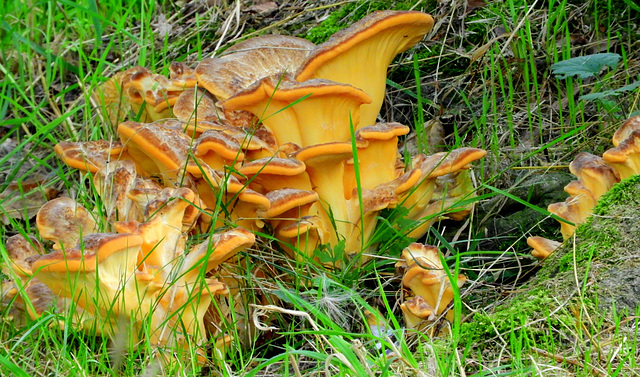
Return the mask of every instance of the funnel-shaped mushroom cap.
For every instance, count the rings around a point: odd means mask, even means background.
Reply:
[[[588,153],[582,152],[576,156],[574,160],[570,164],[570,170],[579,180],[594,196],[596,200],[605,193],[616,183],[620,181],[619,174],[612,168],[600,157]]]
[[[311,190],[311,185],[309,177],[306,172],[306,168],[305,164],[298,160],[285,158],[273,158],[267,157],[247,163],[238,169],[238,172],[244,176],[250,181],[252,185],[260,185],[267,192],[273,191],[283,188],[294,188],[302,190]]]
[[[633,132],[640,129],[640,115],[632,117],[625,121],[621,127],[615,132],[612,138],[613,145],[617,147],[621,143],[625,140],[630,137]]]
[[[258,37],[251,38],[241,42],[226,50],[226,55],[219,58],[204,59],[195,70],[199,85],[205,88],[220,100],[226,99],[243,90],[261,78],[284,72],[294,72],[300,65],[315,46],[312,42],[301,38],[279,35],[266,35]]]
[[[262,221],[261,214],[268,210],[271,204],[267,197],[251,189],[245,188],[237,196],[237,200],[232,204],[231,211],[231,216],[230,220],[237,225],[253,231],[260,229],[264,226],[264,222]]]
[[[290,76],[279,75],[266,77],[219,104],[227,111],[244,110],[253,113],[274,135],[279,146],[291,142],[303,147],[330,142],[350,140],[350,124],[357,130],[359,123],[359,109],[362,104],[371,102],[370,97],[364,92],[352,86],[326,80],[312,80],[302,83],[292,80]]]
[[[607,150],[603,155],[603,160],[612,167],[619,173],[621,179],[624,179],[640,173],[640,119],[638,122],[638,129],[630,133],[627,138],[622,141],[614,148]]]
[[[203,120],[213,119],[217,120],[222,116],[221,112],[216,106],[216,99],[210,93],[203,89],[199,88],[188,88],[177,99],[173,107],[173,112],[176,118],[182,121],[196,123]]]
[[[152,217],[147,222],[139,224],[132,221],[115,223],[114,226],[119,233],[134,233],[143,237],[141,261],[160,270],[164,267],[169,265],[180,255],[184,252],[185,240],[182,229],[186,211],[196,199],[195,193],[187,188],[170,189],[166,187],[158,197],[150,202],[147,207],[148,216]]]
[[[225,167],[232,167],[243,161],[245,157],[240,145],[234,138],[221,131],[215,130],[207,130],[197,139],[193,147],[193,154],[200,162],[204,163],[214,170],[224,171]],[[202,173],[199,167],[195,164],[191,164],[187,170],[194,175],[201,175]]]
[[[403,278],[403,286],[411,290],[414,296],[421,296],[432,308],[436,308],[436,314],[441,315],[453,300],[454,294],[451,284],[440,260],[440,253],[437,247],[417,243],[413,243],[403,250],[402,259],[396,266],[407,266]],[[458,275],[456,282],[457,287],[461,287],[467,279],[464,275]],[[445,317],[448,321],[453,321],[453,312],[449,311]]]
[[[185,172],[191,139],[180,130],[160,122],[148,124],[127,121],[119,125],[117,131],[120,138],[131,156],[137,163],[140,169],[139,174],[146,177],[160,177],[166,187],[171,187],[180,182]]]
[[[534,249],[531,252],[533,256],[539,259],[545,259],[555,251],[562,243],[555,241],[551,240],[538,236],[535,236],[527,238],[527,244]]]
[[[300,82],[316,78],[349,84],[364,91],[372,97],[372,103],[362,106],[360,122],[364,127],[374,124],[384,98],[387,68],[397,54],[406,50],[418,43],[433,26],[433,18],[428,14],[412,11],[401,12],[395,11],[383,11],[372,13],[350,27],[335,34],[326,42],[316,47],[296,73],[295,79]]]
[[[409,127],[396,123],[379,123],[375,125],[363,127],[356,132],[356,137],[360,146],[357,148],[359,168],[361,172],[366,173],[360,175],[361,188],[369,190],[374,189],[376,186],[390,182],[397,178],[396,164],[398,152],[398,136],[405,135],[410,131]],[[355,187],[355,176],[351,180],[352,188],[345,191],[346,199],[350,198]],[[347,167],[353,169],[353,165],[351,164]],[[354,172],[347,175],[355,175]]]
[[[111,312],[116,315],[124,314],[122,305],[140,305],[139,297],[118,297],[127,294],[122,289],[129,279],[134,278],[137,267],[137,260],[142,240],[140,236],[129,234],[95,233],[84,237],[81,244],[76,247],[62,251],[55,251],[40,258],[33,263],[34,276],[48,286],[57,295],[74,299],[78,305],[92,313],[98,313],[105,315]]]
[[[124,152],[122,143],[118,141],[95,140],[97,141],[79,142],[73,142],[63,141],[55,145],[54,150],[58,157],[66,164],[71,167],[84,171],[94,173],[103,168],[109,163],[118,160]]]
[[[66,197],[60,197],[46,203],[38,212],[36,219],[36,225],[42,239],[50,240],[54,242],[53,248],[57,250],[70,248],[75,246],[79,239],[88,234],[95,232],[95,228],[96,224],[91,215],[85,208],[70,198]]]

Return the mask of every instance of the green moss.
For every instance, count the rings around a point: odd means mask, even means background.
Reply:
[[[566,313],[557,313],[549,318],[548,308],[553,308],[557,306],[554,295],[551,295],[547,288],[541,287],[527,292],[522,299],[510,301],[497,307],[492,313],[479,313],[475,314],[472,321],[462,325],[462,337],[474,343],[481,341],[487,341],[499,335],[504,337],[511,333],[524,331],[527,338],[535,342],[544,341],[549,335],[547,329],[551,327],[563,326],[572,321],[571,316]],[[547,321],[539,326],[526,326],[524,325],[538,319],[547,315]],[[516,337],[521,335],[516,333]]]

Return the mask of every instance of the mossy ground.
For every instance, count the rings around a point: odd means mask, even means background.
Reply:
[[[595,335],[609,337],[604,329],[612,327],[624,318],[632,318],[639,308],[640,237],[640,176],[635,176],[616,185],[600,199],[592,217],[576,230],[575,237],[568,240],[551,256],[541,263],[541,269],[528,284],[494,309],[474,315],[472,320],[462,325],[463,335],[475,349],[481,349],[485,354],[490,351],[503,352],[506,345],[513,352],[529,352],[542,344],[546,350],[551,343],[558,354],[570,354],[576,352],[576,338],[587,339]],[[619,330],[637,337],[637,330],[632,326]],[[602,343],[604,339],[590,339],[596,345]],[[568,332],[574,334],[575,338],[567,336]]]

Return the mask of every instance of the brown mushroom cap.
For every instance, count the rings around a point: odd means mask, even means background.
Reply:
[[[213,234],[205,241],[193,247],[184,260],[181,275],[185,274],[183,278],[187,281],[193,281],[197,275],[201,273],[204,275],[213,270],[217,269],[221,263],[232,257],[240,251],[254,244],[255,238],[254,234],[242,228],[237,228],[225,232]],[[205,263],[203,267],[198,266],[201,263]]]
[[[294,72],[306,57],[311,49],[315,47],[313,43],[301,38],[279,35],[265,35],[240,42],[228,49],[223,57],[205,59],[196,67],[196,75],[199,84],[219,99],[224,100],[243,90],[261,78],[284,72]]]
[[[274,134],[278,145],[292,142],[303,147],[336,141],[350,141],[350,123],[357,130],[359,126],[359,109],[362,104],[371,102],[370,97],[364,92],[352,86],[324,80],[310,80],[303,83],[297,82],[287,75],[266,77],[219,104],[227,111],[244,110],[252,113]]]
[[[629,138],[633,132],[640,129],[640,115],[637,115],[626,120],[623,124],[614,134],[612,138],[613,145],[617,147],[621,143],[625,140]]]
[[[70,248],[64,251],[60,250],[45,255],[33,262],[32,268],[39,279],[45,281],[41,277],[43,273],[71,273],[79,271],[88,272],[97,270],[99,264],[114,254],[128,250],[136,250],[133,253],[136,259],[138,254],[137,249],[142,245],[142,238],[136,235],[130,234],[102,233],[93,233],[83,237],[82,243],[73,248]]]
[[[182,121],[196,123],[203,120],[213,119],[218,120],[222,114],[220,110],[216,106],[216,99],[210,93],[203,89],[199,88],[189,88],[180,94],[173,106],[173,112],[176,118]]]
[[[605,193],[616,183],[620,181],[619,174],[612,168],[600,157],[587,153],[583,152],[578,154],[569,166],[571,173],[575,175],[579,180],[593,195],[596,200]]]
[[[580,210],[580,207],[578,203],[572,196],[563,202],[553,203],[548,205],[547,210],[551,213],[556,215],[567,221],[560,221],[561,227],[561,234],[563,235],[563,239],[567,239],[571,237],[575,231],[576,226],[581,224],[583,219],[583,214]]]
[[[195,69],[188,67],[185,63],[179,62],[172,62],[169,69],[170,73],[169,80],[172,87],[183,89],[192,88],[197,85],[197,79],[195,75]]]
[[[423,322],[427,320],[432,320],[436,319],[434,310],[422,296],[415,296],[410,298],[401,304],[400,307],[403,313],[405,321],[407,327],[413,329],[418,329]]]
[[[63,141],[56,144],[54,150],[57,155],[63,162],[69,166],[83,171],[87,171],[91,173],[95,173],[106,166],[110,162],[114,162],[119,159],[124,152],[123,145],[118,141],[96,140],[97,141],[79,142],[75,142]]]
[[[119,125],[117,131],[120,138],[137,165],[140,169],[139,174],[145,177],[160,177],[166,187],[172,187],[181,180],[185,173],[191,138],[170,124],[159,122],[148,124],[127,121]]]
[[[5,245],[10,264],[8,266],[2,263],[2,273],[7,276],[11,276],[11,272],[7,269],[10,268],[19,276],[24,277],[28,277],[32,275],[32,263],[38,258],[44,254],[44,249],[40,242],[32,235],[27,235],[27,237],[21,234],[17,234],[8,238]]]
[[[551,240],[538,236],[535,236],[527,238],[527,244],[534,249],[531,252],[533,256],[539,259],[545,259],[555,251],[562,243],[555,241]]]
[[[425,13],[413,11],[382,11],[372,13],[349,27],[335,34],[326,42],[316,47],[296,73],[295,79],[300,82],[316,78],[349,84],[361,89],[372,97],[372,103],[362,106],[360,123],[365,126],[374,124],[382,104],[386,85],[386,73],[388,66],[397,54],[408,49],[420,41],[433,25],[433,18]]]
[[[38,212],[36,219],[36,225],[42,239],[50,240],[54,242],[53,248],[57,250],[70,248],[75,246],[80,238],[96,231],[96,224],[91,215],[85,208],[70,198],[66,197],[60,197],[47,202]]]

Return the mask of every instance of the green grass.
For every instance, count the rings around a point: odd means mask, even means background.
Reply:
[[[576,274],[581,290],[569,301],[557,300],[545,290],[526,303],[503,303],[502,293],[520,289],[534,263],[524,242],[526,234],[492,234],[496,217],[506,218],[524,208],[532,208],[541,223],[548,217],[545,204],[514,195],[534,175],[544,175],[555,168],[564,169],[579,150],[600,154],[610,146],[610,135],[626,117],[639,110],[637,88],[615,97],[589,101],[578,99],[581,95],[620,88],[637,81],[640,67],[636,49],[638,14],[626,1],[605,0],[540,2],[517,0],[490,2],[469,12],[433,1],[387,2],[347,2],[331,7],[310,8],[304,3],[270,17],[288,22],[273,26],[258,15],[235,18],[234,3],[208,8],[193,2],[160,5],[148,2],[125,4],[114,1],[58,1],[8,2],[2,11],[0,33],[0,143],[16,145],[0,155],[0,192],[8,193],[8,184],[48,176],[46,185],[71,195],[88,208],[101,208],[90,179],[59,163],[51,148],[60,140],[116,139],[114,126],[106,126],[89,94],[115,72],[140,64],[165,75],[174,59],[192,64],[225,48],[249,32],[295,32],[319,42],[376,8],[419,9],[435,15],[437,27],[419,47],[398,57],[389,71],[389,95],[381,117],[411,126],[416,136],[402,141],[405,155],[471,145],[490,151],[473,169],[479,193],[468,201],[476,206],[472,216],[461,224],[445,220],[437,222],[423,241],[441,246],[452,277],[464,272],[470,279],[454,300],[455,319],[447,336],[436,339],[405,329],[398,303],[400,281],[394,274],[394,265],[402,248],[410,242],[398,229],[406,226],[399,211],[384,211],[375,234],[381,257],[366,265],[328,270],[318,264],[286,260],[268,236],[256,247],[241,254],[240,260],[251,268],[229,266],[230,273],[243,277],[242,291],[230,299],[259,307],[258,321],[278,329],[240,335],[237,321],[245,320],[239,312],[227,323],[237,338],[247,337],[243,347],[234,342],[225,358],[202,370],[188,355],[164,375],[315,375],[468,375],[631,375],[638,367],[637,320],[612,309],[604,313],[594,309],[599,299],[588,294],[588,273]],[[0,326],[0,375],[75,375],[74,369],[93,376],[154,375],[163,368],[151,357],[152,344],[144,343],[135,348],[127,339],[108,340],[58,325],[61,315],[47,313],[39,319],[13,324],[5,310]],[[614,52],[623,56],[619,66],[588,79],[556,79],[549,70],[552,63],[598,52]],[[34,223],[17,217],[1,228],[2,241],[16,233],[36,234]],[[394,339],[372,334],[365,311],[375,313]],[[445,139],[432,141],[423,125],[434,118],[441,127]],[[577,264],[590,266],[592,259],[565,255],[563,267],[570,272]],[[529,229],[531,235],[559,233],[553,221],[550,229]],[[6,209],[12,198],[0,195],[0,208]],[[2,243],[0,251],[6,264],[6,250]]]

